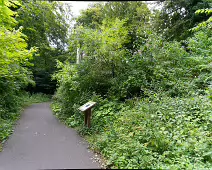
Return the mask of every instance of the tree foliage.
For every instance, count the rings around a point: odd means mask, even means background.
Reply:
[[[1,40],[0,49],[0,57],[1,55],[0,62],[0,66],[1,92],[1,96],[2,94],[1,100],[7,102],[6,98],[8,98],[9,97],[7,93],[14,93],[28,84],[33,82],[32,80],[31,73],[27,67],[27,66],[31,66],[31,63],[29,62],[32,58],[32,56],[35,51],[36,50],[32,48],[28,50],[26,41],[24,40],[25,36],[21,31],[22,28],[16,29],[14,29],[15,24],[17,23],[13,17],[16,13],[10,10],[8,7],[10,5],[9,1],[3,1],[5,2],[1,4],[0,8],[0,15],[5,17],[1,18],[0,25],[0,42]]]
[[[143,36],[144,36],[143,31],[151,25],[149,25],[150,17],[150,11],[147,7],[147,5],[143,2],[138,2],[140,1],[134,2],[126,1],[125,3],[121,2],[108,2],[104,4],[106,5],[99,3],[92,5],[94,6],[91,5],[89,9],[82,11],[82,15],[81,15],[75,20],[77,21],[76,25],[80,25],[94,29],[99,29],[103,23],[103,20],[108,20],[108,22],[117,18],[120,20],[126,20],[125,25],[129,31],[128,30],[128,34],[130,37],[129,41],[124,44],[128,50],[132,53],[136,51],[137,49],[137,42],[140,41]]]
[[[104,17],[103,14],[102,9],[103,11],[103,7],[102,3],[98,3],[90,5],[88,9],[84,10],[81,11],[81,15],[76,18],[76,24],[78,25],[82,25],[84,27],[88,27],[94,29],[99,27],[99,25],[101,25],[103,18]]]
[[[36,88],[32,91],[38,91],[46,93],[54,93],[55,87],[55,82],[51,82],[51,75],[55,70],[55,63],[56,65],[55,59],[63,60],[63,56],[67,54],[65,50],[67,47],[67,34],[69,27],[65,18],[65,12],[62,6],[59,2],[35,1],[22,1],[22,7],[17,10],[18,15],[16,18],[18,22],[18,26],[23,26],[23,33],[28,37],[26,40],[28,44],[29,48],[34,47],[34,46],[38,48],[37,54],[33,61],[34,66],[32,70],[36,84]]]
[[[157,13],[156,18],[157,18],[155,24],[156,30],[164,35],[167,39],[171,40],[175,39],[176,40],[182,40],[192,34],[189,30],[195,26],[199,23],[206,20],[210,17],[210,15],[206,13],[202,13],[201,15],[195,15],[195,11],[199,9],[203,9],[210,8],[211,4],[210,0],[194,0],[186,1],[182,0],[176,1],[169,0],[163,2],[163,6],[161,12]]]

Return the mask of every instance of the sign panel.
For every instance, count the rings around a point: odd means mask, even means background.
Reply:
[[[90,101],[86,103],[80,107],[79,106],[79,110],[83,112],[93,107],[94,105],[95,107],[96,102],[94,102]]]

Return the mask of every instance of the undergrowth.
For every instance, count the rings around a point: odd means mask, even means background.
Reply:
[[[51,106],[56,113],[55,113],[65,124],[71,127],[77,127],[77,129],[81,135],[85,136],[93,150],[102,154],[107,160],[107,167],[109,168],[146,169],[203,169],[212,167],[212,102],[210,99],[210,95],[194,95],[193,97],[183,98],[178,97],[174,98],[163,96],[155,95],[148,98],[140,99],[134,99],[130,100],[125,103],[117,103],[108,101],[99,97],[95,97],[95,101],[99,103],[95,109],[92,116],[92,127],[89,129],[83,125],[83,117],[82,113],[78,112],[78,116],[74,115],[68,118],[63,117],[60,115],[55,103]]]

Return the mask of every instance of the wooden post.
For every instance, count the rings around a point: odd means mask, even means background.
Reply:
[[[87,124],[88,118],[88,114],[86,110],[84,113],[84,121],[85,127]]]
[[[91,126],[91,108],[87,110],[87,125],[89,129]]]
[[[79,64],[80,62],[80,48],[77,48],[77,53],[76,64]]]
[[[89,129],[91,126],[91,111],[92,113],[91,108],[90,108],[84,112],[85,118],[84,119],[84,123],[86,127],[87,125]]]

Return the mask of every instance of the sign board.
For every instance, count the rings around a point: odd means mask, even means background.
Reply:
[[[96,102],[94,102],[90,101],[86,103],[80,107],[79,106],[79,110],[83,112],[93,107],[94,105],[95,107]]]

